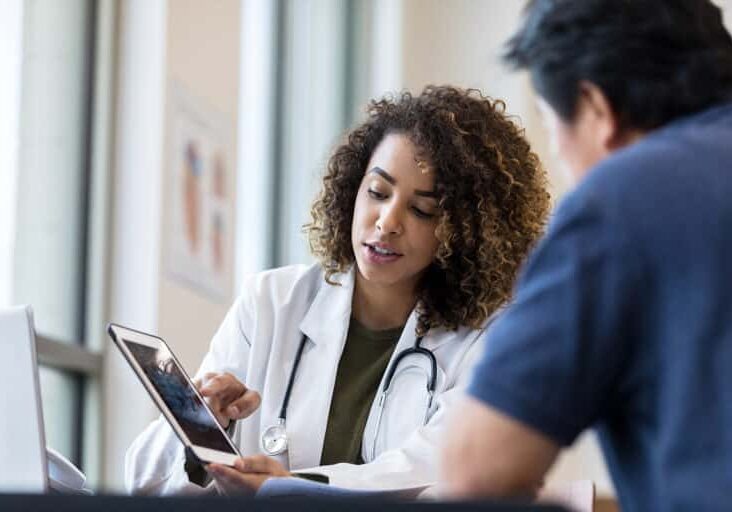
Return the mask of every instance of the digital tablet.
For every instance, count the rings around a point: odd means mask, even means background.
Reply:
[[[236,459],[241,455],[166,343],[159,337],[114,324],[108,324],[108,332],[158,407],[186,448],[203,463],[213,462],[233,466]]]

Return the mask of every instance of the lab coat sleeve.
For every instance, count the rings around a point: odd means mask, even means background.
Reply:
[[[446,420],[454,406],[464,394],[469,381],[471,371],[481,352],[484,343],[479,339],[468,351],[459,364],[453,386],[441,393],[437,399],[436,409],[427,424],[415,430],[400,447],[382,452],[372,461],[363,465],[339,464],[303,469],[302,472],[319,473],[328,477],[330,485],[354,490],[371,491],[384,491],[392,494],[398,490],[403,497],[415,498],[437,484],[439,451],[446,427]]]
[[[136,438],[126,453],[125,462],[125,484],[128,491],[133,494],[153,495],[176,494],[203,494],[216,492],[212,484],[202,487],[190,482],[184,467],[185,457],[183,446],[164,417],[160,416]],[[230,372],[245,382],[245,369],[249,357],[250,339],[246,334],[244,326],[250,325],[251,310],[244,297],[240,297],[232,306],[214,337],[195,378],[199,378],[207,372]]]

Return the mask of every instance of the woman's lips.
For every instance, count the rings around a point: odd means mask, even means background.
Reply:
[[[375,264],[385,264],[393,262],[397,260],[403,256],[387,246],[380,244],[364,244],[363,246],[364,254],[368,262]]]

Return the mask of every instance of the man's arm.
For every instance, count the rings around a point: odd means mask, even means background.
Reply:
[[[615,404],[623,405],[617,391],[622,386],[628,366],[633,360],[635,343],[627,333],[638,321],[637,288],[644,283],[644,262],[637,254],[635,239],[624,218],[593,189],[581,189],[566,198],[559,207],[545,238],[539,244],[526,263],[511,303],[486,333],[486,349],[474,370],[468,392],[470,396],[453,416],[452,428],[446,433],[442,473],[449,494],[455,497],[498,497],[534,494],[556,457],[560,446],[570,446],[582,431],[592,426]]]
[[[554,462],[559,450],[559,445],[547,437],[469,396],[454,412],[447,433],[442,452],[441,475],[447,497],[460,498],[533,496],[541,486],[545,474]]]

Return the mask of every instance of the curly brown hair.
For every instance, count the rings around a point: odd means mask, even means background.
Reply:
[[[505,114],[505,103],[482,96],[479,90],[444,86],[427,86],[418,97],[408,93],[373,101],[367,106],[367,120],[349,133],[346,141],[336,148],[328,163],[321,191],[311,207],[311,222],[304,226],[312,252],[322,265],[328,282],[334,274],[346,271],[356,261],[350,236],[356,196],[373,152],[387,134],[405,133],[418,149],[420,155],[435,171],[435,190],[438,196],[438,221],[435,234],[439,244],[435,259],[426,272],[419,286],[417,334],[422,335],[432,328],[457,329],[460,325],[479,329],[494,311],[509,300],[517,273],[529,251],[543,232],[550,205],[546,174],[520,128]]]

